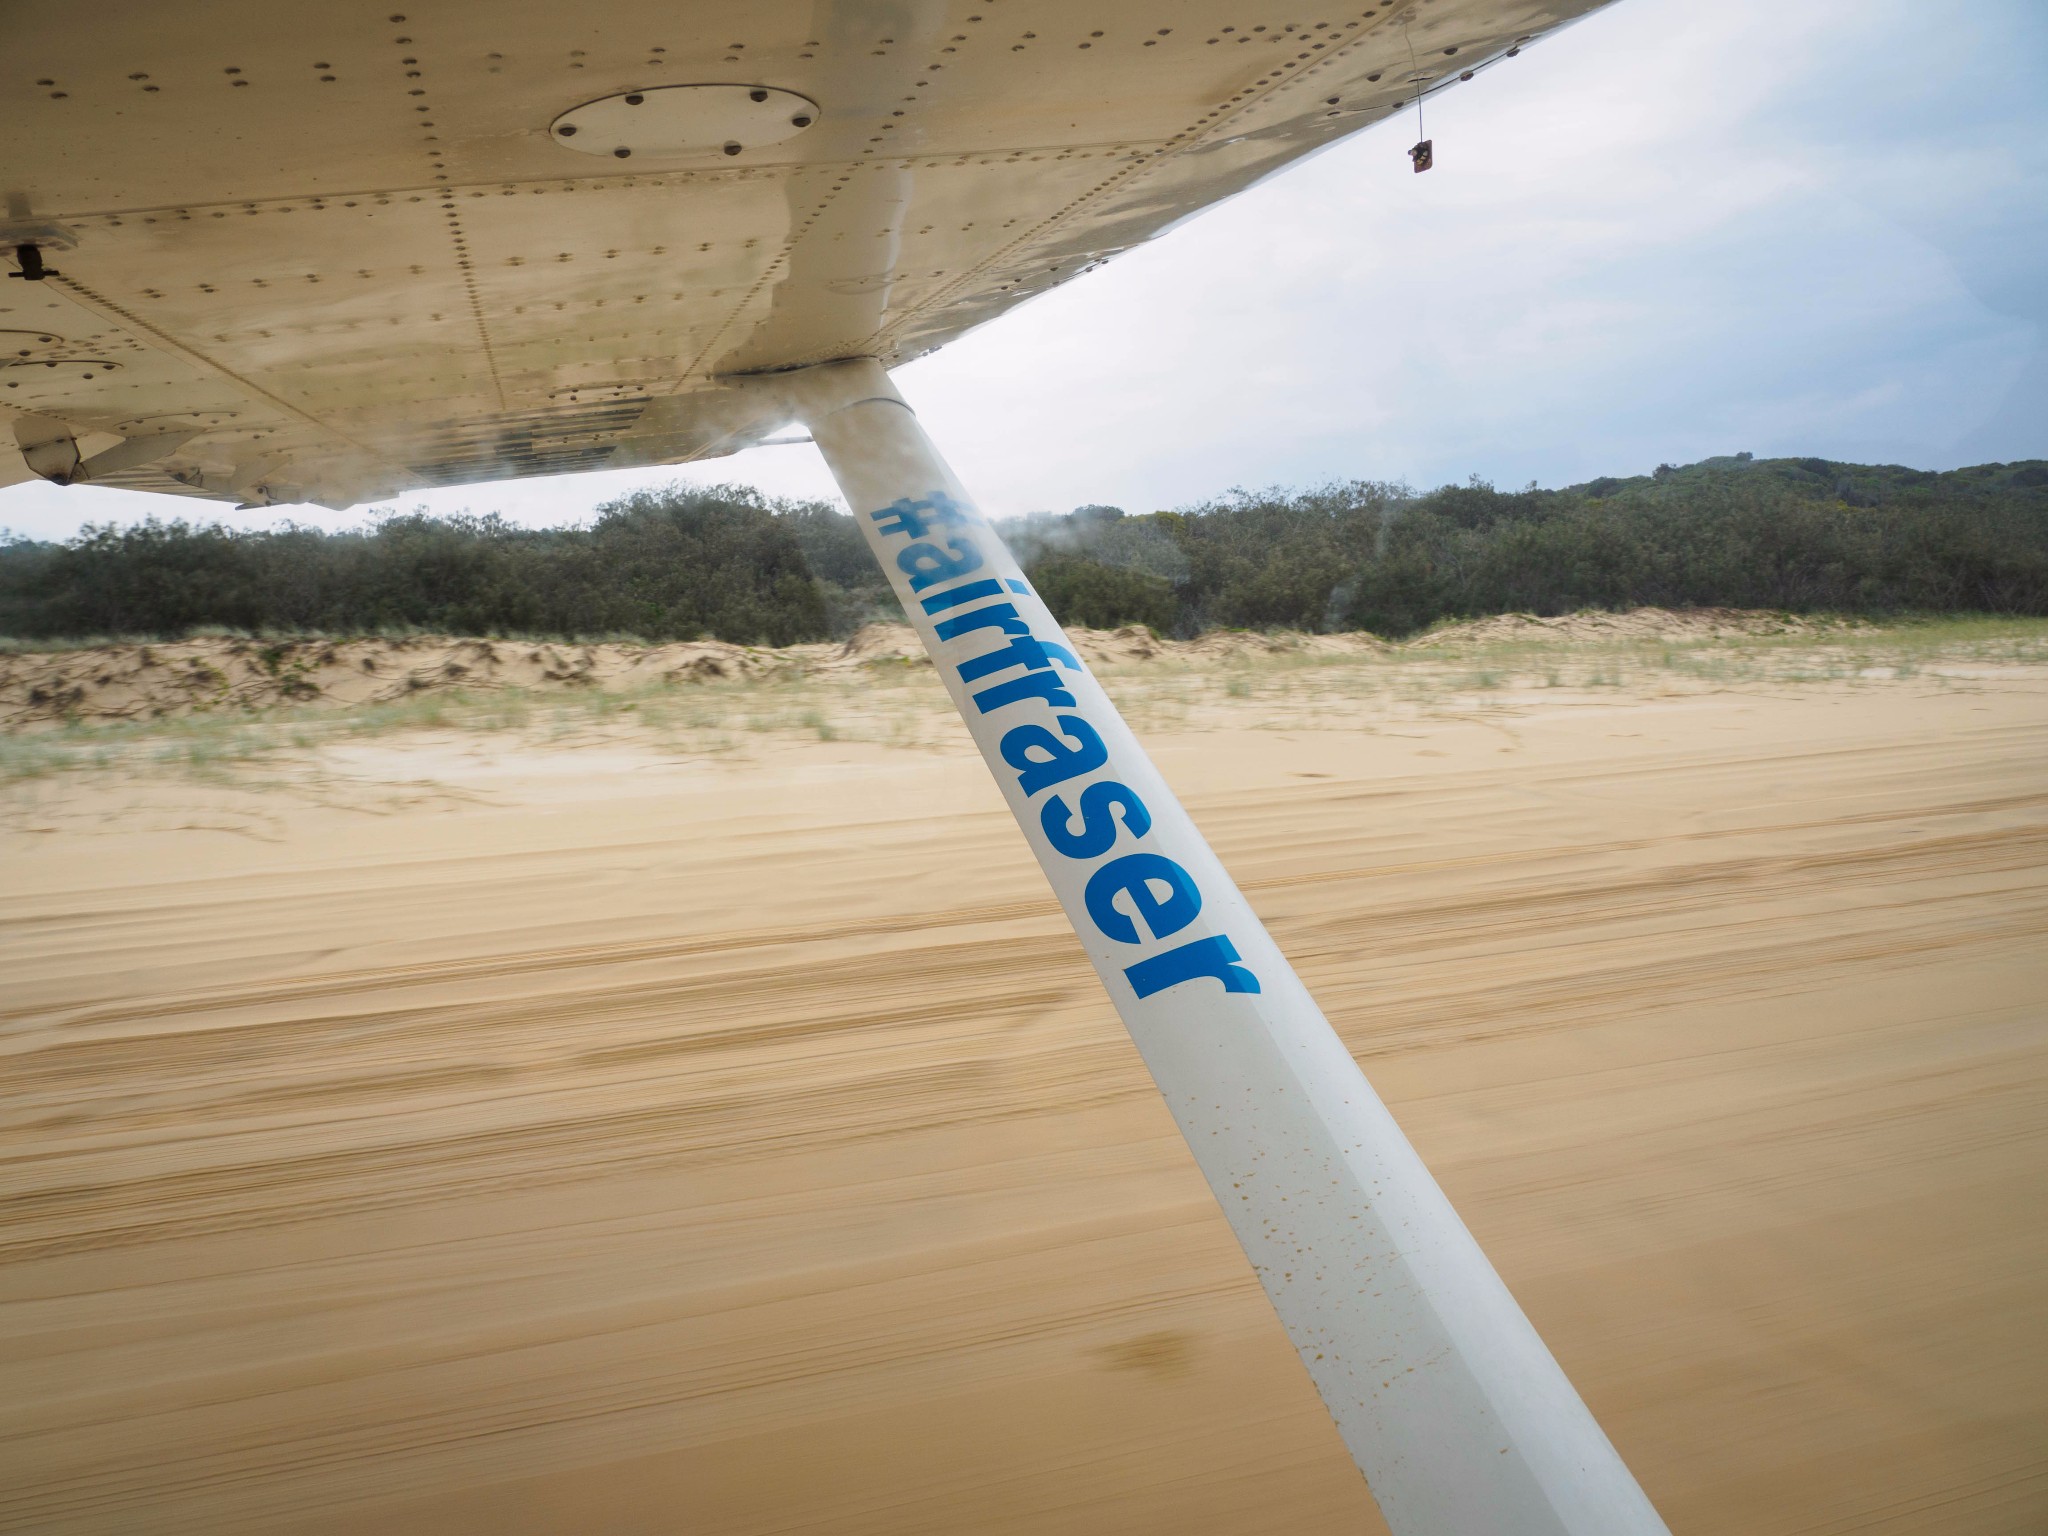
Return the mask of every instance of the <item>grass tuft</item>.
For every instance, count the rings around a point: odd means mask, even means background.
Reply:
[[[1203,662],[1182,656],[1102,668],[1097,675],[1140,732],[1270,729],[1362,730],[1387,720],[1475,710],[1497,712],[1604,699],[1630,691],[1653,695],[1742,688],[1974,688],[1984,667],[2048,664],[2048,620],[1954,619],[1808,633],[1694,640],[1665,638],[1597,642],[1551,638],[1354,651],[1284,650]],[[65,724],[0,736],[0,782],[26,782],[66,773],[144,772],[218,780],[258,763],[311,760],[326,746],[412,733],[461,732],[560,742],[620,734],[679,756],[732,757],[774,738],[872,744],[900,750],[960,750],[967,739],[934,675],[922,666],[704,683],[652,682],[617,691],[425,690],[393,702],[347,708],[290,706],[254,713],[218,709],[155,720]]]

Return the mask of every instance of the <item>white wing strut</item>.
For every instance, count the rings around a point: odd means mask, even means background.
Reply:
[[[758,380],[806,422],[981,751],[1396,1536],[1647,1536],[1667,1528],[1336,1035],[1108,700],[876,362],[856,359]]]

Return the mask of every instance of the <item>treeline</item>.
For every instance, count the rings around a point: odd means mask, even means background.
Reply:
[[[1223,627],[1413,633],[1437,621],[1513,611],[1553,614],[1588,608],[1723,606],[1880,615],[1951,612],[2048,615],[2048,462],[1992,465],[1943,473],[1743,456],[1554,490],[1499,491],[1479,482],[1418,494],[1398,485],[1354,481],[1302,493],[1238,493],[1204,506],[1137,516],[1103,506],[1009,521],[1001,528],[1061,622],[1090,628],[1138,623],[1177,636]],[[670,488],[609,503],[589,527],[524,530],[495,517],[406,515],[341,535],[300,528],[247,532],[178,523],[89,529],[68,543],[0,542],[0,632],[23,638],[175,634],[213,625],[258,632],[356,633],[392,629],[789,643],[844,634],[895,606],[852,520],[822,504],[771,502],[744,488]]]
[[[66,544],[0,544],[0,632],[23,638],[178,634],[210,625],[255,632],[360,633],[403,629],[462,634],[630,635],[658,641],[714,635],[745,643],[784,644],[825,636],[832,624],[826,591],[814,577],[789,519],[743,493],[640,493],[609,504],[589,527],[533,530],[490,516],[397,515],[364,530],[331,534],[305,527],[244,531],[178,522],[91,528]]]

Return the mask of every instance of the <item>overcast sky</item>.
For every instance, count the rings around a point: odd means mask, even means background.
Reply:
[[[1560,484],[1741,450],[1938,468],[2048,455],[2048,12],[2040,0],[1719,0],[1623,0],[1429,104],[1437,169],[1416,177],[1405,159],[1413,117],[1362,134],[898,373],[899,383],[970,488],[996,514],[1107,502],[1138,511],[1200,502],[1236,486],[1307,485],[1338,478]],[[467,487],[405,496],[395,506],[500,511],[525,523],[577,521],[620,491],[675,479],[748,482],[780,496],[834,495],[815,449],[796,445],[690,466]],[[61,538],[85,522],[199,514],[243,526],[286,518],[348,527],[381,510],[236,512],[178,500],[35,484],[0,490],[0,528]]]

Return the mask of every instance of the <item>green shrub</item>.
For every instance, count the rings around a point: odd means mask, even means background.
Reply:
[[[2048,463],[2000,464],[1946,472],[1738,455],[1555,490],[1499,491],[1479,481],[1417,494],[1400,485],[1352,481],[1301,492],[1242,492],[1190,509],[1134,516],[1105,505],[1008,521],[1000,528],[1061,621],[1088,628],[1140,624],[1181,636],[1213,628],[1365,629],[1401,637],[1443,620],[1517,611],[1550,615],[1587,607],[1720,606],[1881,616],[1908,613],[2048,614]],[[705,635],[743,643],[782,644],[846,634],[872,618],[897,616],[894,599],[852,519],[820,503],[773,503],[742,487],[671,488],[610,502],[587,528],[520,529],[495,516],[407,514],[340,535],[295,527],[247,532],[178,522],[90,528],[64,544],[0,540],[0,634],[47,641],[99,635],[170,635],[212,626],[244,634],[442,631],[670,640]]]

